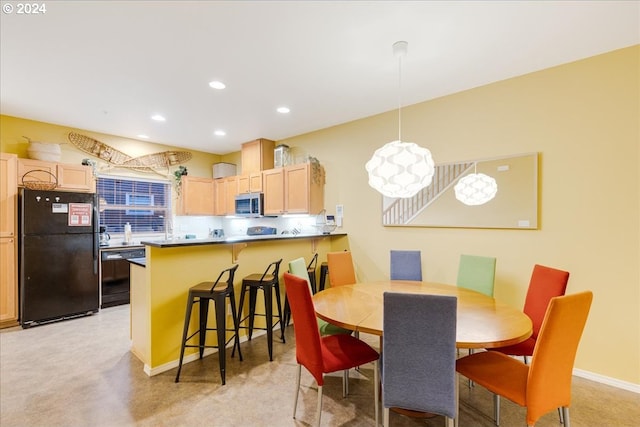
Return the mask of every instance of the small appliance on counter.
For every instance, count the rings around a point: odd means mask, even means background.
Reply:
[[[277,229],[273,227],[259,226],[255,226],[251,227],[247,227],[247,235],[250,236],[274,235],[277,234]]]
[[[106,231],[106,226],[100,226],[99,229],[99,243],[100,247],[104,247],[109,246],[110,235]]]

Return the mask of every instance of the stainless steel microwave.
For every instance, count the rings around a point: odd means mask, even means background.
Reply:
[[[264,215],[264,198],[263,193],[248,193],[237,195],[235,199],[235,216],[252,217],[258,217]]]

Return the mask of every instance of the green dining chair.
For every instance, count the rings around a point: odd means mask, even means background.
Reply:
[[[496,261],[496,257],[490,257],[462,254],[460,257],[457,279],[457,286],[476,291],[484,294],[493,298],[494,291],[495,271]]]
[[[304,258],[300,257],[289,262],[289,272],[298,277],[305,279],[311,288],[306,262]],[[319,331],[321,335],[350,334],[353,332],[351,331],[332,324],[317,317]]]

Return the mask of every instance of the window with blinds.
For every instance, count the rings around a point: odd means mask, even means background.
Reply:
[[[100,225],[106,226],[109,233],[123,233],[125,224],[130,222],[133,233],[161,233],[165,231],[166,219],[170,217],[171,207],[171,188],[168,182],[118,177],[97,177],[97,192],[99,197]]]

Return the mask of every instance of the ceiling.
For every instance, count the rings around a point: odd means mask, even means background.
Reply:
[[[0,110],[3,114],[136,139],[141,134],[149,135],[148,141],[219,154],[240,150],[240,144],[261,137],[278,140],[358,119],[486,84],[640,43],[640,1],[411,1],[47,1],[45,14],[18,14],[18,2],[3,2],[0,25]],[[398,39],[408,41],[408,54],[402,61],[402,71],[391,47]],[[223,81],[228,88],[216,91],[207,85],[212,80]],[[292,110],[284,116],[275,110],[284,104]],[[151,121],[152,114],[164,115],[166,122]],[[224,138],[212,135],[217,128],[227,131]],[[7,4],[15,7],[9,14]]]

